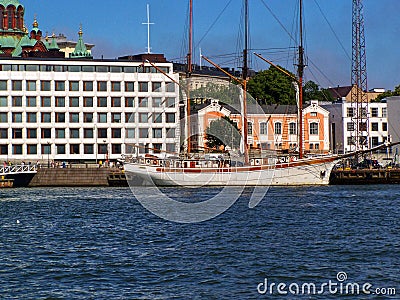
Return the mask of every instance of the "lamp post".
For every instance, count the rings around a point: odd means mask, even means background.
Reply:
[[[48,165],[47,163],[49,169],[50,167],[50,151],[51,147],[50,142],[47,142],[48,147],[47,150],[48,154],[47,152],[48,156]]]

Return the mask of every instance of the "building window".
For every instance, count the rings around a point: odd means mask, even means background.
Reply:
[[[292,135],[296,135],[297,133],[297,124],[294,122],[290,122],[289,125],[289,134]]]
[[[108,145],[106,144],[99,144],[98,147],[98,154],[107,154],[108,152]]]
[[[22,123],[22,113],[12,113],[12,122],[15,123]]]
[[[28,128],[27,131],[27,138],[30,139],[36,139],[37,137],[37,129],[33,128]]]
[[[3,96],[1,96],[0,99],[0,107],[7,107],[8,105],[7,97]]]
[[[8,155],[8,145],[0,145],[0,154],[3,155]]]
[[[93,129],[89,128],[84,128],[83,130],[84,134],[84,138],[92,138],[94,137],[94,133]]]
[[[36,97],[26,97],[26,106],[29,107],[36,107],[37,105],[37,101]]]
[[[354,108],[352,107],[348,107],[347,110],[347,117],[353,117],[354,115]]]
[[[149,132],[148,128],[139,128],[139,138],[147,138],[149,137],[148,130]]]
[[[122,67],[118,66],[110,66],[110,72],[113,73],[121,73],[122,71]]]
[[[375,147],[379,145],[379,137],[372,137],[371,139],[371,143],[372,145],[370,146]]]
[[[65,82],[63,81],[55,81],[55,91],[65,91]]]
[[[94,145],[92,144],[84,144],[84,154],[94,154]]]
[[[121,107],[121,98],[117,97],[112,97],[111,100],[111,106],[114,107]]]
[[[319,124],[315,122],[313,122],[309,124],[309,134],[312,135],[318,135],[319,133]]]
[[[84,103],[84,107],[93,107],[93,98],[91,97],[84,97],[83,101]]]
[[[100,138],[107,138],[107,129],[105,128],[99,128],[97,134],[98,134],[97,137]]]
[[[15,139],[22,139],[22,128],[13,128],[12,131],[12,138]]]
[[[83,84],[83,91],[93,91],[93,82],[91,81],[84,81]]]
[[[148,92],[148,82],[138,82],[139,93],[140,92]]]
[[[125,113],[125,123],[134,123],[135,121],[134,113]]]
[[[135,102],[135,98],[131,97],[127,97],[126,99],[125,97],[125,107],[134,107]]]
[[[36,81],[32,81],[28,80],[27,82],[26,80],[26,90],[29,91],[36,91]]]
[[[41,131],[41,138],[51,138],[51,129],[49,128],[42,128]]]
[[[79,113],[70,113],[69,116],[70,117],[69,120],[70,123],[79,123]]]
[[[80,137],[79,130],[80,129],[70,129],[70,138],[77,139]]]
[[[37,145],[27,145],[27,153],[28,155],[32,155],[37,154]]]
[[[12,145],[12,154],[17,155],[22,155],[22,145]]]
[[[15,107],[22,107],[22,97],[18,96],[14,96],[13,98],[12,96],[12,106]]]
[[[161,107],[162,105],[162,99],[158,97],[152,98],[153,101],[152,106],[155,107]]]
[[[166,107],[170,108],[175,107],[175,98],[169,97],[168,97],[165,99]]]
[[[152,133],[152,137],[155,138],[162,138],[162,128],[153,128]]]
[[[66,154],[66,145],[64,144],[56,144],[56,153],[59,154]]]
[[[125,92],[134,92],[134,82],[125,82]]]
[[[50,91],[51,89],[51,85],[50,81],[41,81],[40,83],[41,91]]]
[[[6,129],[2,128],[1,130],[0,128],[0,139],[8,139],[8,129]]]
[[[65,107],[65,98],[63,97],[56,97],[55,100],[55,106],[58,107]]]
[[[15,91],[22,91],[22,81],[20,80],[13,80],[12,83],[12,90]]]
[[[79,154],[80,152],[79,146],[81,145],[78,144],[70,144],[70,154]]]
[[[85,113],[83,114],[84,122],[85,123],[92,123],[93,121],[93,113]]]
[[[82,71],[85,72],[94,72],[95,70],[95,66],[82,66]]]
[[[8,123],[8,114],[4,112],[0,112],[0,123]]]
[[[274,125],[274,133],[278,135],[282,134],[282,123],[278,122],[277,121]]]
[[[56,119],[56,123],[65,123],[65,113],[56,113],[55,115]]]
[[[79,107],[79,97],[70,97],[69,100],[69,106],[72,107]]]
[[[41,107],[51,107],[51,97],[41,97]]]
[[[247,129],[248,135],[252,135],[253,133],[253,123],[251,122],[247,122],[248,126]]]
[[[311,112],[310,115],[312,117],[317,117],[317,112]]]
[[[259,124],[260,128],[260,135],[267,135],[267,133],[268,123],[264,122],[262,122]]]
[[[121,113],[112,113],[111,115],[111,119],[112,123],[121,123]]]
[[[111,130],[112,138],[121,138],[121,129],[119,128],[114,128]]]
[[[155,92],[161,92],[161,82],[152,82],[152,91]]]
[[[33,112],[27,112],[26,115],[26,122],[29,123],[37,123],[37,113]]]
[[[79,81],[70,81],[69,84],[69,91],[79,91]]]
[[[98,97],[97,102],[97,106],[100,107],[107,107],[107,97]]]
[[[371,131],[378,131],[379,130],[378,127],[379,124],[376,122],[372,122],[371,125]]]
[[[362,131],[367,131],[367,123],[365,122],[360,122],[359,125],[359,130]]]
[[[113,92],[117,92],[121,91],[121,83],[119,82],[111,82],[111,91]]]
[[[0,80],[0,90],[2,91],[6,91],[7,89],[7,80]]]
[[[161,143],[154,143],[153,146],[153,153],[157,154],[160,153],[161,153],[162,145]]]
[[[139,107],[148,107],[148,99],[146,98],[139,98]]]
[[[166,83],[166,92],[175,92],[175,83],[169,82],[171,83]]]
[[[107,123],[107,113],[98,113],[98,123]]]
[[[101,81],[97,82],[97,91],[102,91],[106,92],[107,90],[107,82],[105,81]]]
[[[162,113],[153,113],[153,123],[162,123]]]
[[[387,109],[388,108],[384,107],[382,109],[382,118],[387,118]]]
[[[388,131],[388,127],[386,122],[383,122],[382,125],[382,131]]]
[[[371,107],[371,117],[378,117],[378,108],[373,107],[372,109]]]
[[[167,123],[175,123],[175,113],[166,113],[165,116],[166,120],[164,121]]]
[[[356,125],[352,122],[348,122],[347,125],[347,131],[354,131],[355,130],[355,126],[353,125]]]
[[[135,138],[135,129],[133,128],[130,128],[126,129],[125,133],[125,137],[128,138]]]
[[[175,153],[176,149],[176,145],[173,143],[167,143],[166,145],[166,149],[167,153]]]
[[[175,128],[166,128],[166,137],[169,138],[175,138]]]
[[[139,113],[139,123],[148,123],[148,114],[146,113]]]
[[[55,137],[59,139],[64,139],[65,137],[65,129],[61,128],[56,128],[55,131]]]

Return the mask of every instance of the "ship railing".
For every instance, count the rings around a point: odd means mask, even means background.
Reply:
[[[29,173],[36,173],[37,171],[38,166],[35,164],[28,165],[24,164],[25,165],[9,165],[0,167],[0,174],[10,174]]]

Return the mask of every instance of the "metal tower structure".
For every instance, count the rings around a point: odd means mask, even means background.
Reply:
[[[351,107],[347,115],[351,117],[352,124],[352,128],[349,128],[351,140],[349,142],[352,151],[368,149],[369,139],[369,118],[367,88],[366,50],[365,45],[364,24],[363,5],[362,0],[353,0],[352,3],[352,77]]]

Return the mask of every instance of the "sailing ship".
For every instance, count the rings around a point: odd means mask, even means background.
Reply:
[[[298,66],[297,91],[299,114],[298,130],[299,136],[299,157],[290,156],[280,157],[276,155],[262,156],[263,155],[249,157],[249,151],[247,143],[247,130],[246,91],[247,76],[248,49],[247,45],[248,37],[248,0],[245,0],[245,45],[243,53],[243,70],[241,79],[232,78],[242,85],[242,99],[243,129],[242,133],[244,163],[240,164],[225,154],[214,157],[207,155],[200,157],[194,157],[191,153],[191,139],[187,137],[187,149],[184,155],[162,158],[151,155],[133,158],[124,164],[125,171],[151,183],[161,186],[190,186],[194,187],[205,186],[267,186],[274,185],[278,186],[297,185],[328,185],[330,174],[334,166],[341,157],[337,154],[308,157],[304,157],[303,153],[302,94],[304,62],[304,53],[302,37],[302,0],[300,0],[300,38]],[[191,27],[192,19],[190,17],[188,67],[188,76],[191,72]],[[187,119],[190,117],[190,98],[187,94]],[[190,121],[186,120],[186,136],[190,137]],[[190,0],[190,9],[192,7],[192,0]],[[189,13],[192,17],[192,8]],[[205,58],[208,62],[213,63]]]

